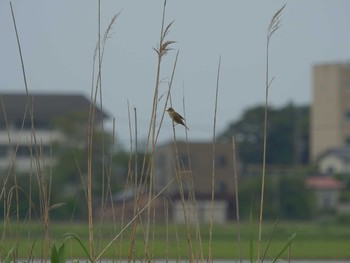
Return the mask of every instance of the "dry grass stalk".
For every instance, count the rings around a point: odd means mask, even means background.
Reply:
[[[92,194],[92,159],[93,141],[95,114],[96,104],[98,91],[102,92],[102,88],[101,84],[102,82],[101,78],[102,70],[102,64],[104,52],[107,40],[110,36],[111,30],[117,19],[120,13],[120,12],[111,19],[109,24],[102,40],[103,45],[101,50],[100,30],[98,33],[98,37],[97,48],[95,49],[94,62],[95,65],[96,53],[98,51],[98,72],[96,82],[96,84],[92,86],[91,91],[91,101],[89,113],[88,126],[88,144],[87,142],[88,150],[88,154],[87,161],[88,159],[87,176],[87,197],[88,213],[89,235],[89,244],[90,256],[94,259],[94,232],[93,217]],[[97,11],[100,13],[100,3]],[[93,71],[93,80],[94,78],[94,69]],[[98,20],[100,20],[100,16],[98,16]],[[101,21],[98,21],[99,26]]]
[[[160,38],[159,46],[156,50],[158,57],[156,79],[154,93],[152,108],[152,114],[149,129],[146,150],[148,146],[148,142],[151,136],[151,153],[149,163],[149,184],[148,195],[149,201],[155,193],[155,174],[156,172],[155,157],[157,138],[157,131],[156,127],[157,119],[157,113],[159,97],[160,75],[162,58],[166,55],[170,48],[169,46],[174,42],[172,41],[166,41],[165,39],[168,33],[172,23],[165,27],[165,21],[166,1],[164,1],[163,10]],[[151,207],[149,206],[147,211],[145,235],[145,248],[144,261],[149,260],[150,257],[149,252],[149,235],[151,219]],[[155,222],[155,210],[153,210],[153,225]],[[160,124],[159,128],[162,126]]]
[[[186,143],[186,147],[188,162],[188,171],[186,174],[186,178],[188,185],[189,204],[190,208],[193,212],[194,224],[195,222],[196,228],[196,242],[197,246],[196,253],[196,258],[195,256],[196,261],[204,262],[203,248],[202,243],[200,227],[200,224],[198,216],[198,209],[197,209],[195,193],[193,180],[192,167],[190,151],[189,146],[188,135],[188,131],[189,130],[185,129]],[[184,91],[183,93],[183,107],[184,117],[186,120],[186,109],[185,104],[186,106]],[[183,88],[184,90],[184,85]]]
[[[185,201],[185,194],[183,184],[187,182],[189,186],[189,177],[191,176],[191,172],[186,170],[183,164],[184,163],[180,163],[178,149],[174,121],[173,124],[173,136],[174,140],[175,157],[176,161],[174,163],[174,167],[176,179],[178,184],[178,188],[180,196],[180,199],[183,211],[186,229],[187,240],[189,252],[189,259],[191,263],[195,259],[193,251],[193,246],[191,237],[190,224],[191,224],[188,213],[191,209],[191,203]],[[169,98],[170,106],[172,107],[171,93],[170,92],[171,90],[172,78],[170,84],[169,82],[169,87],[166,101],[167,103]],[[193,191],[193,186],[188,195],[192,196],[194,195]],[[164,113],[167,106],[165,104]],[[186,139],[187,146],[188,148],[188,142]],[[191,196],[188,200],[192,200]],[[186,132],[186,138],[187,136],[187,129]],[[177,56],[176,59],[177,61]],[[174,69],[175,71],[175,66]]]
[[[49,227],[49,215],[50,205],[51,183],[51,176],[47,179],[45,175],[42,164],[43,164],[43,159],[40,159],[40,152],[39,145],[37,142],[36,133],[34,123],[34,117],[33,102],[29,95],[29,91],[28,88],[23,56],[18,32],[13,7],[10,1],[10,5],[14,28],[16,36],[17,44],[20,57],[23,78],[24,82],[25,90],[27,97],[27,106],[29,110],[30,117],[31,123],[31,134],[33,141],[34,150],[30,146],[31,156],[35,163],[36,167],[36,173],[39,187],[40,205],[41,219],[43,223],[44,233],[45,237],[45,241],[43,245],[43,261],[46,262],[48,258],[49,250],[50,246]],[[17,227],[19,226],[18,209],[17,207]],[[16,189],[16,195],[18,199],[18,192]],[[14,179],[16,180],[16,176]]]
[[[149,181],[148,194],[148,201],[150,202],[151,198],[155,195],[155,163],[154,156],[155,158],[156,145],[164,114],[164,112],[157,131],[156,127],[157,119],[157,113],[159,98],[160,73],[161,69],[161,61],[162,59],[170,49],[171,41],[165,41],[165,38],[169,32],[172,22],[165,29],[165,14],[166,0],[164,3],[159,47],[155,50],[158,56],[158,60],[156,74],[156,78],[152,108],[151,119],[149,124],[147,140],[146,141],[145,154],[142,162],[142,166],[139,179],[138,180],[137,164],[137,160],[135,160],[135,185],[137,185],[137,189],[135,197],[135,207],[134,216],[140,215],[141,202],[143,197],[142,195],[147,184]],[[147,210],[145,230],[145,241],[144,260],[149,260],[150,257],[149,252],[149,241],[150,233],[149,235],[151,220],[155,225],[155,210],[151,211],[150,205]],[[128,260],[130,263],[134,248],[134,242],[132,242],[136,234],[136,229],[140,220],[136,219],[133,224],[132,227],[129,246]],[[151,146],[151,150],[148,156],[150,144]]]
[[[262,180],[261,192],[260,207],[259,226],[258,243],[258,250],[257,261],[260,262],[261,247],[262,225],[263,210],[264,198],[265,178],[266,170],[266,148],[267,132],[268,110],[268,96],[269,88],[271,83],[269,75],[269,50],[270,40],[275,31],[279,29],[280,25],[280,17],[285,6],[284,4],[274,15],[271,20],[268,26],[267,36],[266,49],[266,63],[265,86],[265,102],[264,125],[264,132],[263,153],[263,157]]]
[[[238,248],[238,252],[240,263],[242,263],[242,246],[240,232],[240,220],[239,203],[238,184],[237,168],[236,159],[236,145],[234,136],[232,136],[232,140],[233,156],[234,175],[235,191],[236,210],[237,230],[237,236]]]
[[[213,262],[212,253],[212,236],[214,216],[214,209],[215,189],[215,156],[216,136],[216,127],[217,107],[218,98],[219,86],[220,75],[221,63],[221,55],[219,58],[216,83],[215,104],[214,109],[213,130],[213,137],[212,141],[213,145],[212,154],[212,179],[211,200],[211,216],[209,232],[209,251],[208,260],[209,262]]]
[[[177,141],[176,137],[175,126],[173,125],[174,146],[175,152],[176,161],[174,164],[175,173],[179,191],[181,203],[183,211],[186,229],[188,247],[189,249],[189,261],[192,262],[194,261],[194,257],[193,250],[191,235],[190,230],[190,223],[189,216],[187,212],[187,205],[185,199],[184,189],[183,187],[184,181],[184,177],[187,173],[182,171],[180,163],[178,150],[177,145]]]
[[[133,217],[121,230],[104,248],[95,258],[95,260],[96,262],[101,259],[104,254],[113,243],[120,238],[120,237],[128,228],[147,208],[164,192],[175,180],[175,178],[172,180],[159,191],[143,208],[139,210],[138,214]]]

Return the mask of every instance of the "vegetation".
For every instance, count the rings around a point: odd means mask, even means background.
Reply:
[[[344,224],[305,222],[285,222],[281,221],[278,225],[274,236],[266,257],[268,259],[274,258],[279,252],[281,248],[292,234],[297,231],[298,233],[297,241],[292,244],[292,259],[338,259],[338,260],[350,258],[350,252],[348,249],[348,238],[350,234],[350,229]],[[167,257],[174,259],[185,259],[188,255],[186,236],[186,225],[172,225],[167,227],[163,224],[159,224],[153,228],[155,246],[154,257],[163,259]],[[213,230],[213,257],[217,259],[234,259],[238,258],[237,241],[237,230],[234,222],[226,225],[214,225]],[[59,249],[67,237],[67,233],[75,233],[81,240],[85,247],[88,243],[88,225],[84,223],[57,222],[52,224],[52,240],[55,240],[56,248]],[[25,238],[28,234],[39,237],[41,236],[41,227],[40,223],[23,224],[22,230],[23,236],[19,245],[19,258],[27,258],[28,252],[33,244]],[[242,250],[244,258],[249,258],[250,254],[250,243],[251,233],[253,229],[253,239],[257,234],[257,228],[246,221],[241,221],[241,228]],[[65,250],[67,258],[73,259],[86,258],[86,254],[76,239],[72,238],[65,242]],[[100,229],[103,238],[99,241],[101,249],[107,245],[115,229],[120,229],[121,225],[106,224]],[[143,253],[144,246],[142,228],[137,228],[136,237],[135,252],[136,258],[141,258]],[[200,230],[202,234],[203,252],[205,258],[208,254],[208,249],[209,235],[208,231],[209,225],[201,225]],[[7,237],[8,243],[3,247],[2,256],[15,244],[15,233],[10,234],[10,229],[15,229],[17,225],[13,224],[7,227]],[[274,223],[267,221],[264,224],[263,242],[262,246],[264,251],[274,227]],[[120,257],[126,259],[128,252],[128,238],[117,244],[121,246]],[[41,245],[43,240],[39,239],[35,243],[32,254],[36,258],[41,258]],[[115,247],[112,247],[106,251],[104,258],[115,258]],[[191,225],[190,230],[191,236],[194,238],[196,234],[196,225]],[[287,257],[287,251],[282,255],[283,259]],[[168,250],[168,255],[164,252]]]
[[[292,165],[293,164],[308,164],[309,158],[309,106],[297,106],[291,103],[283,107],[279,108],[268,107],[269,117],[269,122],[267,132],[267,149],[266,164]],[[230,124],[228,128],[218,138],[222,140],[229,139],[235,134],[240,159],[243,163],[258,164],[262,163],[263,136],[264,118],[264,106],[255,106],[245,110],[240,119]],[[259,151],[256,149],[262,149]]]
[[[149,124],[145,152],[140,154],[138,149],[137,112],[135,108],[133,118],[129,108],[130,148],[128,153],[118,151],[114,136],[105,132],[103,127],[95,126],[95,108],[102,89],[102,67],[105,45],[119,14],[114,16],[104,34],[100,32],[100,16],[98,21],[99,29],[92,78],[90,114],[57,121],[63,132],[69,140],[53,145],[52,150],[58,158],[49,167],[43,166],[43,157],[38,150],[40,143],[36,141],[35,118],[26,79],[24,62],[14,12],[10,3],[20,57],[26,93],[28,97],[28,108],[35,151],[31,151],[36,168],[20,183],[16,172],[10,168],[4,177],[0,197],[3,207],[2,236],[0,242],[0,258],[6,262],[16,261],[20,258],[30,262],[37,258],[44,262],[65,262],[67,258],[82,258],[91,262],[97,262],[103,258],[112,258],[115,262],[125,259],[129,262],[141,261],[148,262],[158,258],[173,258],[179,261],[211,261],[215,258],[234,258],[242,262],[243,258],[250,258],[251,262],[263,262],[266,258],[275,262],[280,258],[345,258],[349,256],[346,241],[349,235],[348,229],[326,225],[278,223],[263,222],[263,218],[274,219],[278,217],[299,219],[312,217],[312,204],[306,190],[300,187],[302,177],[281,177],[277,179],[266,176],[266,164],[277,162],[288,164],[295,162],[301,155],[282,150],[291,146],[282,144],[286,142],[292,143],[294,137],[306,142],[303,126],[284,121],[285,116],[295,116],[297,110],[291,106],[281,115],[268,107],[268,92],[271,82],[269,75],[269,41],[280,25],[280,18],[284,6],[274,14],[268,26],[266,54],[266,102],[264,107],[246,113],[250,122],[232,126],[232,130],[221,137],[229,140],[234,134],[238,142],[240,153],[245,160],[263,164],[262,176],[247,184],[236,185],[236,204],[241,204],[241,209],[236,205],[237,220],[234,225],[214,225],[216,116],[218,101],[221,59],[218,64],[213,127],[213,149],[211,207],[211,219],[209,224],[201,224],[196,205],[196,198],[191,181],[191,165],[185,169],[179,160],[175,127],[173,131],[176,159],[173,164],[177,176],[160,190],[155,188],[156,164],[155,156],[159,132],[161,130],[166,107],[171,106],[171,90],[179,53],[175,56],[166,94],[159,94],[159,86],[163,78],[162,63],[166,56],[173,48],[175,41],[167,39],[173,23],[166,24],[166,0],[163,9],[159,42],[155,50],[158,63],[155,70],[156,80],[151,105],[152,111]],[[162,209],[156,204],[163,192],[171,184],[177,184],[185,222],[184,226],[170,222],[172,203],[166,197],[161,201]],[[112,209],[113,224],[105,221],[107,205],[115,206],[114,197],[121,189],[125,193],[118,214]],[[127,195],[133,193],[131,219],[126,219]],[[96,204],[101,207],[102,215],[96,218]],[[164,213],[163,219],[157,218],[156,208]],[[300,243],[292,243],[300,230]],[[326,247],[333,247],[335,243],[337,247],[325,255]],[[280,156],[269,154],[272,149],[280,151]],[[61,189],[69,186],[75,189],[67,193]],[[240,222],[239,211],[245,218],[250,220]],[[260,157],[251,153],[261,148]],[[61,223],[54,222],[54,218],[65,218]],[[188,187],[188,196],[184,192],[184,184]],[[257,214],[261,215],[258,222],[254,220]],[[294,130],[294,135],[287,131]],[[275,122],[279,128],[274,129]],[[117,217],[122,219],[117,223]],[[235,145],[233,151],[235,157]]]
[[[268,219],[273,220],[277,218],[289,220],[313,219],[316,214],[316,205],[313,193],[308,190],[305,186],[303,176],[296,174],[284,175],[279,174],[270,176],[266,179],[264,217]],[[240,194],[241,214],[242,218],[249,219],[250,213],[257,214],[260,208],[257,201],[259,197],[256,195],[261,187],[261,181],[259,177],[254,177],[252,178],[248,178],[241,180],[240,189]]]

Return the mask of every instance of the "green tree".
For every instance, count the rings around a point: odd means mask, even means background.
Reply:
[[[239,193],[239,197],[240,213],[242,218],[248,219],[252,211],[253,216],[257,218],[259,214],[260,208],[260,201],[261,181],[261,177],[249,177],[244,179],[240,182]],[[275,219],[279,217],[279,203],[277,194],[277,190],[276,181],[269,177],[267,177],[265,183],[264,208],[264,218],[271,219]]]
[[[87,116],[83,114],[79,113],[56,119],[55,126],[62,134],[62,139],[53,143],[53,150],[54,163],[52,171],[53,176],[52,185],[52,196],[53,202],[62,203],[66,204],[55,211],[55,216],[62,217],[72,213],[77,218],[84,216],[86,209],[86,200],[84,188],[87,184],[88,151]],[[97,202],[103,198],[102,194],[106,195],[107,191],[114,193],[124,187],[125,178],[127,173],[128,156],[123,150],[117,149],[113,142],[113,138],[111,134],[107,132],[102,132],[98,129],[95,129],[93,136],[92,155],[93,193]]]
[[[308,163],[309,125],[309,106],[296,106],[291,103],[281,108],[275,108],[269,107],[268,112],[267,147],[266,160],[267,164],[304,164]],[[264,106],[258,106],[247,109],[239,120],[230,124],[227,130],[222,133],[219,137],[220,140],[230,139],[234,135],[237,141],[239,157],[243,163],[257,164],[262,163],[263,151],[264,115]]]
[[[315,200],[312,192],[307,190],[304,183],[304,176],[297,174],[291,175],[281,175],[267,176],[265,183],[264,208],[264,218],[271,219],[281,218],[290,220],[305,219],[311,219],[316,213],[315,206]],[[260,208],[261,177],[247,177],[240,183],[239,197],[241,213],[242,218],[248,218],[251,210],[254,216],[258,216]]]
[[[313,192],[308,190],[305,186],[304,177],[296,175],[289,175],[287,176],[281,176],[279,180],[280,205],[281,215],[283,218],[290,219],[310,219],[315,215],[316,211],[316,206],[314,197]]]

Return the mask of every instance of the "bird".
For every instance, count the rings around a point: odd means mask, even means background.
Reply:
[[[180,124],[184,126],[188,131],[190,129],[185,125],[186,124],[182,121],[185,120],[184,118],[171,107],[170,107],[165,111],[167,111],[170,117],[176,124]]]

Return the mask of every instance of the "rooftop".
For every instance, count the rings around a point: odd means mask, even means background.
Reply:
[[[327,176],[311,176],[306,179],[306,186],[309,188],[311,188],[319,190],[334,190],[341,189],[344,187],[343,183],[331,177]]]
[[[50,120],[75,112],[84,112],[88,113],[90,108],[90,101],[80,94],[42,94],[44,93],[29,94],[29,98],[25,93],[4,93],[0,95],[0,104],[1,108],[0,121],[3,121],[5,114],[2,112],[5,111],[8,120],[15,119],[23,119],[25,112],[28,111],[27,116],[29,116],[28,102],[32,102],[33,111],[35,119],[46,120]],[[96,118],[100,118],[102,112],[102,119],[109,117],[104,111],[103,113],[97,105],[95,114]]]
[[[322,154],[319,158],[320,159],[321,159],[327,156],[332,155],[333,155],[345,161],[346,162],[350,162],[350,147],[341,147],[337,148],[333,148],[328,150]]]

